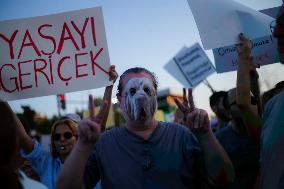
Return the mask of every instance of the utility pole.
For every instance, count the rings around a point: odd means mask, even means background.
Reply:
[[[61,110],[59,109],[61,109],[60,105],[61,107],[60,102],[59,95],[56,95],[57,103],[58,115],[60,119],[61,117]]]

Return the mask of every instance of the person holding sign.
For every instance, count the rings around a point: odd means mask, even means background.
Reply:
[[[25,130],[21,123],[17,118],[17,126],[19,137],[20,146],[21,148],[20,153],[22,157],[26,159],[30,162],[33,169],[39,174],[41,182],[45,185],[50,189],[55,188],[55,182],[63,164],[73,149],[74,146],[77,141],[78,133],[78,124],[70,118],[66,118],[57,121],[53,124],[51,134],[51,153],[43,151],[40,145],[36,140],[32,140]],[[102,124],[100,125],[104,128],[107,118],[110,104],[112,89],[113,85],[106,87],[104,96],[103,100],[108,103],[104,103],[102,109],[105,111],[101,111]],[[109,73],[110,80],[116,81],[118,75],[117,74],[114,66],[110,66]],[[94,103],[93,99],[91,103]]]
[[[251,51],[252,47],[252,42],[248,39],[241,33],[239,37],[240,37],[240,44],[236,44],[236,49],[238,53],[239,59],[238,71],[237,76],[237,90],[236,103],[240,109],[243,117],[244,117],[245,124],[250,135],[252,139],[254,139],[257,144],[259,140],[260,134],[260,127],[261,125],[260,120],[260,116],[257,111],[252,105],[252,99],[250,94],[251,88],[253,88],[251,80],[253,80],[253,77],[259,77],[255,69],[255,65],[253,64],[253,60],[250,56]],[[259,106],[258,109],[262,109]]]
[[[237,50],[239,55],[239,65],[237,86],[238,94],[237,94],[240,105],[247,110],[249,117],[253,122],[247,128],[251,135],[261,143],[261,150],[260,157],[261,169],[260,188],[264,189],[269,188],[277,189],[284,188],[284,153],[283,149],[284,141],[284,119],[283,115],[284,107],[284,92],[283,90],[269,99],[264,108],[262,116],[262,122],[259,121],[258,117],[251,113],[248,108],[250,103],[249,94],[249,70],[252,60],[250,56],[251,52],[251,43],[244,35],[240,35],[240,45],[237,46]],[[284,64],[284,6],[283,4],[279,11],[276,21],[276,25],[273,32],[273,36],[277,39],[280,63]]]
[[[1,188],[24,189],[47,189],[47,187],[40,183],[27,177],[26,174],[19,170],[20,167],[23,162],[19,154],[20,142],[17,129],[18,123],[19,121],[17,117],[10,108],[8,103],[3,101],[0,98],[0,118],[1,122],[0,127],[0,149],[1,153],[0,160],[0,170],[1,184]]]
[[[80,188],[84,185],[85,188],[89,189],[93,188],[99,179],[101,179],[102,188],[126,188],[140,188],[200,188],[199,181],[208,182],[220,186],[224,185],[234,179],[234,171],[230,160],[214,136],[210,128],[208,115],[205,110],[198,109],[193,106],[193,101],[189,101],[190,105],[182,106],[186,113],[187,117],[186,124],[188,128],[174,123],[158,122],[153,118],[157,108],[157,81],[154,74],[144,68],[130,68],[121,75],[119,83],[117,96],[126,122],[124,127],[112,129],[101,134],[100,131],[102,118],[98,115],[89,117],[79,123],[79,138],[77,143],[65,163],[56,183],[57,189],[70,188]],[[93,107],[91,107],[90,112],[92,112]]]

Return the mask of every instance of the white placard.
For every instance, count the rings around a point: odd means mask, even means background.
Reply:
[[[63,93],[91,89],[106,86],[112,84],[109,80],[108,71],[110,63],[102,12],[100,7],[86,9],[38,17],[0,22],[0,52],[1,56],[0,63],[0,87],[1,85],[0,98],[7,100],[11,100],[58,94]]]
[[[183,47],[174,58],[165,65],[165,69],[174,77],[179,81],[180,81],[183,86],[187,88],[193,88],[195,87],[204,80],[210,75],[215,72],[215,69],[209,58],[207,56],[201,47],[197,42],[196,44],[195,44],[189,48]]]
[[[270,35],[270,29],[265,26],[270,24],[273,20],[273,18],[232,0],[187,0],[190,7],[199,31],[199,32],[203,46],[205,50],[216,48],[232,45],[238,43],[238,34],[242,32],[246,34],[250,39],[254,39],[259,38]]]
[[[256,63],[258,63],[260,66],[279,62],[279,57],[277,47],[277,39],[273,38],[271,34],[268,36],[256,39],[252,39],[253,43],[252,55]],[[238,61],[238,57],[235,46],[231,44],[231,46],[222,47],[214,49],[213,50],[214,57],[215,61],[215,64],[217,73],[221,73],[231,71],[237,70]],[[277,7],[269,9],[261,10],[263,13],[276,17],[278,11],[280,7]],[[271,29],[275,24],[275,20],[274,20],[268,25],[265,26],[269,29]]]

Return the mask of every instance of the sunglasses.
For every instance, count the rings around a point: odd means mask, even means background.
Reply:
[[[67,140],[71,139],[73,136],[74,135],[70,132],[65,132],[64,134],[63,132],[63,137]],[[61,140],[61,134],[57,133],[58,134],[54,134],[53,138],[56,142],[57,141]]]

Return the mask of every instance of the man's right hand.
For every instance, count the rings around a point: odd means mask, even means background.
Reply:
[[[60,189],[71,188],[83,188],[84,182],[83,180],[84,176],[85,168],[91,152],[95,144],[99,138],[101,131],[101,126],[102,122],[107,115],[108,117],[108,109],[107,107],[109,102],[105,101],[102,103],[99,113],[95,116],[94,102],[93,98],[90,94],[89,99],[89,117],[79,122],[78,130],[79,138],[71,153],[66,160],[57,179],[56,188]]]
[[[104,118],[107,114],[108,109],[107,108],[109,102],[105,101],[101,106],[99,113],[96,116],[95,113],[94,102],[93,97],[91,94],[89,97],[89,117],[85,119],[84,119],[80,122],[79,123],[79,129],[78,134],[79,132],[79,138],[78,142],[82,144],[87,145],[91,147],[95,144],[99,137],[101,132],[101,125]]]

